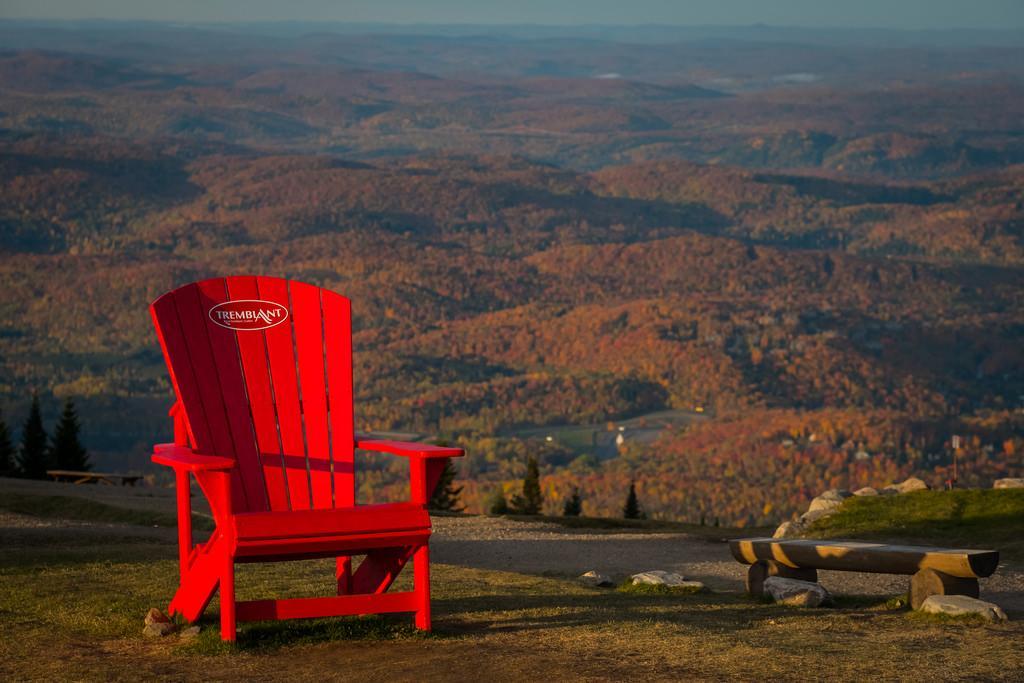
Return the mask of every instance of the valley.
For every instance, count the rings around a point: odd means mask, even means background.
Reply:
[[[0,409],[16,433],[37,391],[50,426],[64,396],[76,399],[97,468],[141,471],[163,483],[146,458],[152,443],[169,439],[170,389],[148,315],[148,302],[177,285],[213,275],[251,272],[299,279],[338,291],[353,300],[357,428],[409,432],[466,446],[457,481],[472,512],[496,489],[515,493],[530,454],[540,457],[547,513],[556,513],[575,486],[588,516],[618,516],[631,480],[649,517],[740,526],[774,525],[826,488],[883,485],[913,474],[941,487],[952,463],[951,435],[962,435],[961,480],[981,487],[1024,468],[1024,43],[880,49],[856,35],[832,47],[806,35],[766,45],[750,38],[616,41],[510,35],[370,37],[343,31],[308,34],[142,26],[129,38],[123,25],[68,28],[0,23],[0,311]],[[367,455],[359,493],[367,500],[402,496],[403,466]]]

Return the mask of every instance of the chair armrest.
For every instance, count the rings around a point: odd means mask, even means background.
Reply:
[[[378,440],[362,435],[357,434],[355,438],[355,448],[378,452],[389,453],[400,456],[414,458],[440,458],[461,457],[466,453],[460,448],[438,446],[427,444],[385,440]]]
[[[192,449],[183,446],[172,444],[156,444],[154,448],[154,452],[151,459],[155,463],[192,472],[223,470],[229,470],[235,466],[235,461],[231,459],[222,457],[195,453]]]
[[[426,506],[439,482],[449,458],[464,456],[464,450],[460,448],[436,446],[428,444],[372,439],[365,435],[355,434],[355,448],[389,453],[409,458],[410,478],[410,500],[414,503]]]

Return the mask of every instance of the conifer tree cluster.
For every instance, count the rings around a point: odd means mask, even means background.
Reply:
[[[440,478],[428,505],[428,509],[438,511],[460,512],[466,509],[460,504],[459,495],[464,487],[453,485],[456,472],[451,460],[447,459]]]
[[[2,414],[0,414],[0,476],[13,476],[16,472],[15,449],[11,437],[9,429],[3,418]]]
[[[488,515],[501,515],[509,513],[509,506],[501,486],[492,492],[485,502],[485,510]]]
[[[9,428],[0,415],[0,476],[18,476],[34,479],[45,479],[48,470],[55,469],[74,471],[89,471],[91,467],[88,453],[80,440],[81,424],[72,399],[67,398],[52,438],[48,436],[43,421],[39,396],[34,394],[30,407],[29,413],[22,427],[21,438],[16,450],[13,444]]]
[[[33,396],[29,414],[23,426],[21,442],[18,455],[18,468],[21,476],[32,479],[42,479],[46,477],[46,472],[48,468],[47,435],[43,424],[38,396]]]
[[[518,514],[529,515],[539,515],[542,509],[543,501],[540,485],[539,466],[536,457],[531,455],[528,459],[527,466],[527,472],[522,483],[522,493],[514,496],[511,502],[512,511]]]
[[[571,495],[565,502],[563,509],[563,516],[570,517],[579,517],[582,513],[582,501],[578,487],[574,487]]]
[[[55,469],[78,471],[88,471],[91,467],[88,454],[80,440],[81,425],[73,402],[69,397],[65,402],[62,413],[54,432],[50,445],[49,460]]]
[[[627,497],[626,502],[623,508],[623,517],[626,519],[642,519],[646,517],[641,508],[636,494],[635,481],[631,481]]]

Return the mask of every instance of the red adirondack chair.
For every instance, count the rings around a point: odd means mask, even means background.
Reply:
[[[430,630],[428,541],[431,528],[426,506],[448,458],[464,455],[461,449],[366,438],[354,433],[350,301],[336,293],[307,284],[270,277],[226,277],[186,285],[157,299],[150,308],[177,400],[170,412],[174,422],[174,444],[156,444],[152,461],[172,467],[176,476],[179,534],[180,584],[168,611],[195,622],[219,587],[222,639],[235,640],[236,620],[245,621],[414,611],[417,628]],[[337,596],[235,602],[234,563],[306,559],[336,557]],[[408,457],[410,468],[410,502],[356,506],[353,463],[356,448]],[[212,510],[216,527],[206,543],[192,544],[189,477],[194,475]],[[415,566],[413,591],[386,592],[410,558]],[[353,572],[352,556],[366,555]]]

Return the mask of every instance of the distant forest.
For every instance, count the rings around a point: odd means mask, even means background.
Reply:
[[[817,41],[677,38],[662,43],[550,37],[255,33],[149,26],[0,26],[0,190],[0,407],[16,444],[34,392],[40,392],[46,424],[54,424],[64,399],[73,398],[93,468],[151,472],[150,444],[169,438],[170,389],[146,308],[152,299],[178,285],[208,276],[251,272],[299,279],[338,291],[353,301],[357,428],[442,438],[467,448],[454,482],[468,511],[482,511],[488,497],[517,495],[531,456],[537,460],[544,511],[560,514],[576,490],[583,515],[621,516],[630,484],[647,517],[761,526],[787,518],[825,488],[881,486],[915,474],[937,487],[951,477],[951,435],[964,437],[958,454],[960,485],[991,486],[992,479],[1024,473],[1024,47],[889,47],[853,34],[832,46]],[[403,464],[367,455],[358,474],[362,501],[402,497]],[[670,409],[701,416],[634,439],[622,422]],[[611,451],[563,435],[573,424],[625,436]]]

